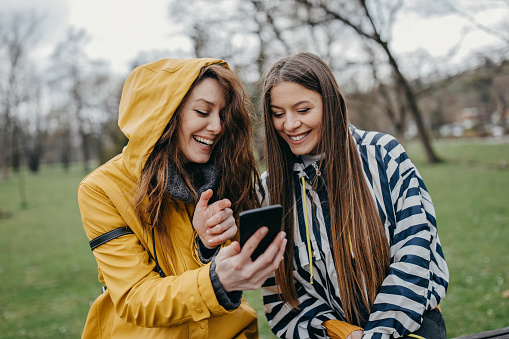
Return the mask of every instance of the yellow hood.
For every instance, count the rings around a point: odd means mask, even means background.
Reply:
[[[220,63],[228,67],[227,62],[217,59],[203,58],[201,59],[165,59],[140,66],[134,69],[128,77],[124,85],[119,108],[119,118],[118,125],[129,141],[123,152],[123,161],[128,171],[136,177],[140,177],[143,167],[155,144],[162,134],[174,113],[203,67],[216,63]]]

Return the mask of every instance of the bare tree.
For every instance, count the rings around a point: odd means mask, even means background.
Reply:
[[[37,173],[42,159],[44,155],[47,132],[47,119],[45,115],[43,104],[43,95],[44,85],[41,79],[34,69],[29,75],[24,89],[30,99],[23,105],[20,114],[21,129],[23,137],[21,145],[26,158],[29,170],[33,173]]]
[[[18,142],[19,134],[15,133],[20,128],[17,115],[20,105],[29,98],[24,90],[23,75],[28,61],[28,57],[30,50],[37,42],[37,28],[40,23],[40,19],[35,12],[29,12],[25,13],[15,12],[0,17],[0,35],[1,42],[0,50],[3,61],[0,66],[0,71],[3,75],[0,78],[0,94],[1,114],[0,119],[2,136],[0,142],[0,158],[3,179],[7,180],[9,176],[9,164],[15,166],[19,166],[22,157]]]
[[[443,116],[448,109],[444,104],[449,98],[443,98],[443,104],[422,106],[422,99],[431,96],[441,99],[434,94],[463,73],[461,67],[452,68],[449,61],[457,52],[469,29],[464,30],[464,34],[457,43],[451,46],[447,55],[440,58],[433,58],[422,50],[410,55],[396,55],[392,46],[393,27],[402,13],[418,12],[422,15],[433,15],[456,14],[466,19],[472,11],[462,3],[452,7],[450,1],[445,2],[435,1],[432,6],[425,4],[408,3],[402,0],[393,1],[381,0],[286,0],[282,1],[250,0],[235,2],[222,0],[208,5],[202,0],[189,0],[185,2],[172,1],[173,5],[170,18],[179,18],[178,23],[184,27],[182,33],[194,41],[193,50],[196,55],[225,57],[234,66],[240,60],[240,69],[249,69],[251,77],[243,78],[249,85],[256,82],[270,63],[279,58],[302,51],[318,53],[329,65],[342,85],[342,90],[347,94],[355,93],[352,97],[361,98],[359,90],[364,91],[378,106],[372,111],[383,114],[386,118],[376,117],[385,123],[391,120],[393,129],[402,142],[409,121],[413,121],[427,158],[431,163],[440,161],[430,143],[429,128],[447,119]],[[226,53],[224,40],[230,41],[239,36],[246,41],[253,41],[251,53],[230,48]],[[495,28],[482,28],[480,22],[469,26],[495,34]],[[507,34],[499,32],[499,39],[504,41]],[[248,64],[256,65],[256,70]]]
[[[58,87],[67,94],[62,104],[65,108],[62,112],[67,112],[69,117],[63,119],[63,132],[64,144],[62,160],[65,168],[67,168],[71,159],[72,132],[72,128],[76,127],[80,141],[80,146],[82,154],[84,171],[88,172],[90,168],[91,152],[91,144],[90,140],[91,128],[91,122],[87,114],[88,102],[86,91],[87,78],[92,67],[92,63],[85,54],[84,48],[88,41],[88,37],[85,31],[73,28],[69,28],[65,39],[57,45],[53,55],[53,64],[51,68],[51,73],[53,77],[51,84]]]
[[[498,117],[499,121],[498,122],[500,126],[506,129],[509,129],[509,75],[503,75],[494,80],[494,86],[495,94],[497,105]]]
[[[127,144],[127,139],[118,126],[117,122],[118,118],[118,109],[122,90],[123,78],[116,78],[111,75],[105,67],[101,72],[99,67],[92,76],[89,88],[88,95],[91,99],[89,103],[91,110],[91,115],[94,122],[94,133],[95,147],[100,163],[104,163],[112,157],[121,152],[123,147]]]
[[[364,0],[350,1],[328,1],[296,0],[296,2],[309,10],[319,10],[315,16],[311,18],[313,24],[317,24],[331,20],[336,20],[340,22],[353,30],[360,38],[365,39],[375,44],[384,54],[389,65],[390,65],[397,88],[401,91],[418,130],[418,134],[425,151],[429,163],[437,162],[440,160],[434,151],[431,145],[428,134],[423,122],[422,115],[418,106],[417,99],[410,83],[402,72],[398,61],[388,42],[391,36],[392,26],[398,9],[401,5],[401,1],[389,2],[376,1],[368,2]]]

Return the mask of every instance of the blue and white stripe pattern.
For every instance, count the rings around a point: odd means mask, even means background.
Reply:
[[[448,270],[437,233],[434,206],[419,173],[406,154],[402,146],[391,136],[383,133],[361,131],[351,125],[351,131],[358,149],[366,180],[376,203],[390,247],[391,261],[389,273],[385,279],[371,309],[368,322],[364,327],[364,339],[374,338],[383,339],[397,338],[415,331],[420,327],[423,313],[436,307],[445,296],[448,283]],[[295,223],[294,236],[294,279],[300,305],[298,310],[281,301],[273,275],[266,281],[262,289],[266,315],[273,332],[280,338],[328,338],[322,322],[331,319],[344,320],[331,247],[331,236],[328,200],[325,187],[321,186],[316,191],[311,188],[316,172],[311,165],[306,167],[298,161],[294,168],[295,191],[294,212]],[[301,191],[299,181],[303,175],[306,179],[306,190],[311,242],[314,255],[313,263],[314,283],[309,283],[310,274]],[[267,171],[262,176],[262,183],[266,192]],[[269,199],[264,199],[262,204],[269,205]]]

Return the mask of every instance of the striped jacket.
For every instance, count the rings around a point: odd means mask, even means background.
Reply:
[[[365,325],[363,339],[374,338],[386,339],[403,336],[419,329],[425,311],[435,308],[446,293],[449,273],[442,251],[437,232],[434,206],[418,171],[396,139],[384,133],[360,131],[351,125],[351,131],[357,146],[366,179],[379,212],[390,247],[390,269],[371,308],[368,321]],[[299,302],[299,309],[295,309],[280,300],[274,276],[270,277],[262,287],[266,315],[273,332],[280,338],[326,338],[327,334],[323,322],[330,319],[345,320],[341,304],[331,246],[330,220],[327,194],[325,189],[312,190],[311,182],[316,175],[316,162],[304,168],[303,162],[297,162],[294,167],[295,192],[294,213],[294,279]],[[310,284],[310,269],[300,181],[304,175],[305,181],[308,222],[312,250],[315,255],[313,262],[314,283]],[[267,171],[262,176],[262,184],[267,193]],[[263,199],[263,205],[269,205],[269,199]]]

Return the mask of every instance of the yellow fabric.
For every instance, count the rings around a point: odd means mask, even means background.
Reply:
[[[130,141],[123,152],[124,162],[129,172],[139,177],[143,166],[157,141],[190,87],[198,75],[202,67],[215,63],[219,63],[227,66],[227,63],[221,60],[205,58],[207,59],[165,59],[137,67],[127,78],[124,86],[119,108],[119,115],[118,126]]]
[[[258,338],[256,312],[244,301],[235,311],[227,311],[217,301],[209,276],[210,264],[204,265],[198,259],[195,241],[195,233],[190,219],[194,210],[194,205],[170,200],[164,217],[170,236],[171,243],[168,250],[170,265],[165,265],[158,239],[156,239],[156,249],[160,265],[167,277],[163,278],[153,271],[156,263],[148,256],[153,254],[151,234],[144,234],[132,205],[133,192],[145,161],[183,97],[197,76],[201,67],[214,63],[226,63],[213,59],[195,59],[191,60],[163,60],[136,68],[126,80],[120,106],[119,125],[129,139],[129,143],[120,154],[93,172],[83,180],[78,189],[78,198],[84,229],[89,240],[116,228],[128,225],[135,235],[126,235],[99,246],[93,251],[98,265],[98,280],[107,286],[107,290],[96,299],[90,309],[82,337],[86,339],[109,338]]]
[[[334,320],[329,320],[322,323],[326,328],[328,336],[332,339],[344,339],[351,333],[355,331],[359,330],[363,331],[363,329],[357,326],[348,323],[343,321],[332,319]]]
[[[322,323],[326,328],[328,336],[332,339],[344,339],[350,334],[355,331],[359,330],[363,331],[363,328],[353,325],[343,321],[332,319],[334,320],[329,320]],[[426,339],[421,336],[413,334],[409,334],[406,336],[421,339]],[[437,305],[437,309],[441,310],[439,305]]]
[[[410,334],[406,336],[419,339],[427,339],[423,337],[418,335],[412,334]]]

